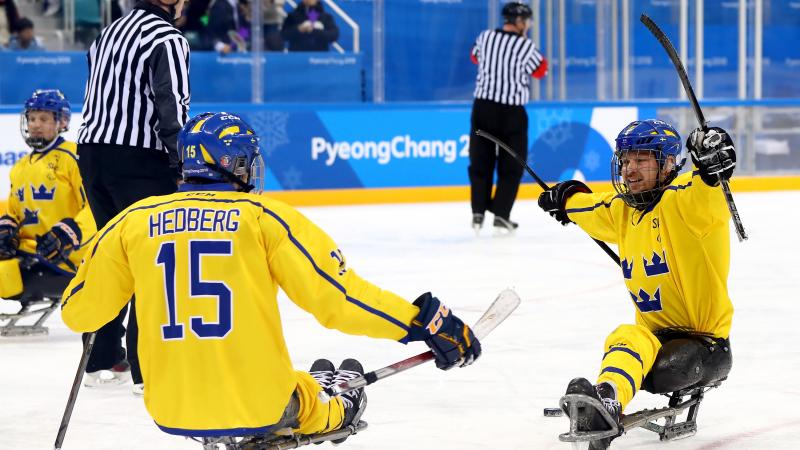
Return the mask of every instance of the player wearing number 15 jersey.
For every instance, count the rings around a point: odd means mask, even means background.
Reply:
[[[350,359],[336,372],[325,359],[311,374],[294,370],[283,337],[276,297],[279,286],[301,308],[314,315],[322,325],[348,333],[405,342],[423,340],[433,349],[440,369],[467,365],[480,355],[480,344],[468,327],[428,292],[412,303],[363,279],[347,266],[341,251],[330,237],[292,207],[261,195],[264,168],[256,134],[242,119],[229,113],[203,114],[189,121],[179,136],[184,183],[176,194],[146,198],[124,210],[100,231],[75,278],[65,291],[62,318],[73,331],[92,332],[114,318],[133,293],[136,297],[139,326],[139,349],[147,409],[160,428],[169,433],[188,436],[238,436],[268,434],[287,425],[302,434],[330,431],[350,424],[365,405],[362,389],[323,404],[316,398],[320,390],[338,378],[363,370]]]

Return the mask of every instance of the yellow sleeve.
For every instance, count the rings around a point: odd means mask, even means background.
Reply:
[[[96,231],[96,225],[90,209],[77,162],[73,161],[70,167],[69,174],[69,178],[75,202],[80,208],[79,212],[73,218],[81,231],[82,237],[81,245],[84,245],[92,240]]]
[[[418,313],[419,309],[394,293],[384,290],[363,279],[347,266],[344,256],[335,243],[327,234],[296,210],[278,202],[270,204],[270,211],[266,211],[261,219],[261,226],[267,246],[270,270],[274,278],[292,301],[306,311],[314,315],[323,326],[350,334],[399,340],[408,335],[408,326]]]
[[[678,210],[690,231],[699,237],[704,236],[712,229],[728,223],[730,216],[722,189],[718,186],[712,187],[705,184],[697,170],[680,175],[667,189],[674,192],[673,197]]]
[[[122,243],[121,236],[125,223],[113,220],[97,234],[97,239],[84,255],[84,260],[75,276],[64,291],[62,307],[62,319],[69,328],[77,332],[90,332],[95,331],[116,317],[121,309],[131,298],[134,292],[134,282]]]
[[[602,193],[575,193],[567,201],[565,207],[568,217],[593,238],[607,242],[614,243],[618,242],[617,227],[612,209],[612,202],[622,202],[621,198],[614,192],[606,192]]]
[[[21,213],[20,201],[17,195],[17,191],[20,187],[19,182],[24,183],[24,180],[16,180],[17,176],[16,165],[10,170],[10,189],[8,199],[6,214],[10,216],[21,226],[21,222],[24,217]]]

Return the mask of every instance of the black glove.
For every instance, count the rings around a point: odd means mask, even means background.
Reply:
[[[420,312],[412,322],[406,341],[424,341],[430,348],[434,354],[437,367],[443,370],[447,370],[457,366],[464,367],[474,362],[481,355],[481,348],[479,340],[475,337],[471,329],[466,325],[435,297],[428,293],[424,293],[413,303],[420,308]]]
[[[712,127],[707,131],[698,128],[692,132],[687,139],[686,145],[695,166],[698,170],[703,181],[710,186],[718,186],[720,179],[724,181],[730,179],[733,173],[736,162],[736,154],[733,142],[729,134],[720,127]]]
[[[571,222],[565,211],[565,206],[568,198],[577,192],[592,193],[591,189],[582,182],[577,180],[569,180],[555,185],[541,193],[538,199],[538,205],[563,225],[567,225]]]
[[[19,228],[17,222],[10,216],[7,215],[0,217],[0,259],[9,259],[15,256],[20,243],[19,234]]]
[[[49,261],[56,263],[66,261],[72,251],[81,244],[81,232],[74,219],[65,219],[53,226],[49,231],[42,235],[37,237],[37,246],[36,253]]]

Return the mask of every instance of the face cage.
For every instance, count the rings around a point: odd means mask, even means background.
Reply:
[[[265,163],[260,153],[256,153],[251,164],[249,174],[250,172],[249,183],[255,187],[250,191],[253,193],[260,194],[264,192],[265,188]]]
[[[52,146],[62,133],[66,132],[68,128],[60,125],[63,113],[48,111],[54,113],[54,118],[58,128],[55,136],[52,140],[48,141],[45,138],[31,137],[28,128],[28,121],[27,114],[31,111],[38,111],[35,109],[27,109],[29,110],[24,110],[20,116],[20,131],[23,138],[27,145],[34,151],[40,151],[49,147]]]
[[[651,152],[656,153],[656,159],[658,163],[658,172],[654,188],[644,191],[636,193],[630,192],[630,190],[623,180],[622,173],[622,163],[620,157],[625,153],[629,151],[636,151],[635,149],[625,150],[626,151],[616,150],[611,161],[611,165],[612,183],[615,190],[627,205],[639,210],[644,210],[660,197],[663,191],[664,187],[668,186],[677,175],[679,168],[676,164],[671,173],[662,181],[659,180],[660,173],[664,166],[666,158],[661,150],[652,150]]]

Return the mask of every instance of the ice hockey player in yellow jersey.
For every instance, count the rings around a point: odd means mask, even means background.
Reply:
[[[0,220],[0,298],[20,300],[24,314],[31,311],[25,306],[45,298],[58,300],[80,262],[85,244],[94,237],[95,227],[86,198],[78,168],[75,143],[67,141],[60,135],[67,130],[70,117],[70,105],[59,90],[37,90],[26,102],[21,117],[21,129],[24,139],[32,151],[13,166],[10,173],[11,184],[7,210]],[[45,329],[24,328],[22,330],[38,332]],[[8,328],[0,330],[4,333],[11,333],[12,323]]]
[[[690,387],[706,385],[726,377],[732,365],[729,338],[733,308],[727,289],[730,249],[729,214],[719,180],[728,180],[733,173],[736,157],[732,140],[724,130],[712,127],[707,133],[699,129],[691,133],[686,144],[695,166],[693,171],[678,174],[686,158],[678,132],[666,122],[651,119],[631,123],[619,133],[612,162],[614,192],[594,193],[582,182],[574,180],[559,183],[540,195],[539,206],[564,225],[574,222],[593,238],[618,245],[623,278],[635,311],[635,324],[621,325],[606,338],[600,376],[594,386],[584,378],[577,378],[568,385],[567,394],[586,394],[601,400],[612,417],[618,421],[622,410],[640,388],[655,393],[667,393]],[[610,428],[591,408],[586,408],[588,416],[583,418],[584,432]],[[591,449],[606,449],[613,437],[591,442]]]
[[[331,362],[320,358],[313,364],[311,373],[295,370],[285,344],[276,297],[280,287],[295,304],[314,316],[323,326],[351,334],[400,341],[424,341],[432,348],[439,369],[470,365],[482,352],[472,330],[428,292],[412,303],[361,278],[346,262],[342,251],[329,236],[294,208],[263,195],[264,167],[256,134],[241,118],[229,113],[202,114],[189,121],[179,135],[184,183],[176,194],[146,198],[127,208],[100,230],[78,273],[65,291],[61,317],[76,332],[92,332],[113,318],[132,295],[136,295],[145,406],[158,426],[167,433],[208,439],[226,436],[264,435],[288,426],[301,435],[331,431],[356,423],[366,404],[363,388],[322,403],[316,397],[323,387],[358,376],[364,370],[357,360],[347,359],[336,370]]]

